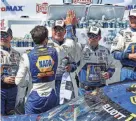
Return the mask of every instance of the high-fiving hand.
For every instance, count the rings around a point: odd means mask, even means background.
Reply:
[[[75,12],[72,10],[70,10],[67,12],[66,19],[64,21],[66,26],[67,25],[76,25],[78,22],[78,20],[77,20]]]

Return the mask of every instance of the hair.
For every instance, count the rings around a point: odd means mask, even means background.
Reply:
[[[48,29],[44,26],[38,26],[40,25],[37,26],[30,31],[32,38],[35,44],[40,44],[46,39],[48,39]]]

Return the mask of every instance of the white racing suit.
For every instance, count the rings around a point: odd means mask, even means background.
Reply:
[[[32,88],[32,82],[30,76],[30,75],[28,72],[25,79],[24,77],[24,79],[18,86],[18,90],[17,95],[15,108],[16,114],[25,114],[25,103],[30,92]]]
[[[20,81],[22,82],[18,85],[18,89],[16,101],[15,110],[16,114],[25,114],[25,103],[30,92],[32,88],[32,82],[29,71],[26,75],[26,76],[23,81]],[[32,50],[30,49],[28,50],[24,50],[26,51],[22,53],[21,51],[21,54],[30,52]]]
[[[48,42],[48,46],[52,47],[56,49],[58,53],[58,58],[59,62],[56,74],[55,84],[57,96],[58,96],[58,104],[63,104],[61,103],[60,102],[62,98],[61,97],[63,96],[60,96],[60,91],[62,79],[62,77],[65,72],[65,65],[66,67],[65,63],[64,65],[65,61],[69,61],[66,63],[70,64],[71,68],[71,71],[68,75],[70,76],[70,80],[66,82],[67,84],[65,85],[69,85],[68,90],[73,92],[71,94],[71,95],[69,99],[65,99],[65,101],[62,101],[63,103],[66,102],[75,97],[74,87],[75,85],[75,79],[74,81],[71,77],[71,72],[73,72],[75,71],[77,67],[75,62],[72,56],[71,57],[71,53],[74,53],[75,44],[73,40],[71,39],[65,39],[63,43],[60,44],[58,41],[52,40],[52,38],[50,38],[50,40]]]
[[[13,111],[15,107],[16,98],[17,94],[17,86],[14,84],[8,84],[4,82],[4,78],[10,76],[16,76],[16,75],[18,68],[20,57],[20,56],[19,52],[16,51],[12,48],[7,48],[3,46],[0,46],[0,50],[1,64],[0,62],[1,66],[1,113],[2,115],[11,114],[15,112]]]
[[[76,28],[74,26],[68,25],[70,26],[66,28],[66,33],[67,31],[66,37],[69,38],[70,38],[75,41],[74,42],[75,47],[73,49],[72,53],[70,53],[70,55],[74,60],[74,61],[77,65],[78,68],[78,64],[81,58],[82,54],[81,55],[84,45],[79,42],[81,38],[77,38],[76,36],[77,36],[76,32]],[[76,70],[72,73],[70,73],[72,80],[74,88],[75,97],[78,97],[79,96],[78,91],[79,82],[78,75],[78,69]],[[84,41],[86,42],[85,39]],[[80,34],[82,34],[81,32]]]
[[[99,45],[95,48],[90,47],[90,45],[85,45],[85,46],[82,53],[81,59],[79,63],[79,66],[78,71],[80,72],[79,75],[80,86],[79,90],[79,94],[83,95],[88,91],[90,91],[96,88],[97,87],[105,86],[106,82],[102,76],[103,73],[108,72],[110,74],[110,78],[112,76],[115,70],[112,60],[112,56],[110,56],[110,54],[107,48],[103,47],[104,46]]]
[[[69,87],[73,87],[71,89],[69,88],[68,91],[70,92],[69,90],[72,90],[72,94],[71,98],[67,99],[68,100],[63,101],[64,98],[61,98],[60,104],[61,104],[68,101],[73,98],[78,96],[78,89],[77,84],[75,78],[75,71],[77,66],[76,64],[80,59],[81,49],[80,44],[76,42],[75,37],[75,32],[74,34],[75,30],[74,32],[73,27],[72,25],[68,25],[67,27],[66,25],[66,34],[65,38],[64,43],[60,43],[54,40],[53,41],[51,37],[49,41],[48,40],[48,45],[53,47],[56,48],[57,52],[58,52],[59,60],[59,64],[56,75],[56,81],[57,79],[56,84],[57,82],[59,86],[60,80],[64,80],[62,78],[62,76],[64,73],[65,72],[64,69],[61,68],[62,64],[61,62],[63,61],[65,57],[68,57],[70,62],[69,64],[71,65],[72,69],[70,73],[65,73],[65,75],[68,75],[66,76],[71,78],[67,79],[72,81],[72,85],[70,81],[62,82],[64,81],[60,82],[63,83],[61,86],[62,87],[64,86],[64,83],[67,83],[65,87],[67,88],[67,85],[69,85]],[[62,89],[61,92],[64,92]],[[58,93],[59,96],[59,91],[57,91]],[[56,87],[58,87],[57,85]],[[66,91],[68,90],[64,90]],[[63,97],[62,95],[61,97]]]
[[[129,53],[136,53],[136,30],[135,30],[131,28],[126,28],[128,29],[122,30],[120,31],[114,40],[112,45],[111,48],[111,52],[114,58],[118,60],[120,60],[120,61],[122,65],[121,74],[120,74],[121,79],[119,80],[124,81],[135,81],[136,79],[136,61],[132,60],[131,61],[128,57]]]

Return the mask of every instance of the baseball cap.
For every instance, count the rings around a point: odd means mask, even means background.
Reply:
[[[8,38],[9,35],[12,36],[12,32],[11,28],[7,27],[4,28],[6,29],[0,30],[1,32],[1,37],[6,37],[7,36]]]
[[[56,19],[55,24],[53,28],[56,32],[57,31],[61,32],[65,30],[65,24],[63,20],[57,20]]]
[[[88,28],[87,32],[87,36],[90,38],[95,38],[99,36],[101,31],[100,28],[99,28],[95,26],[92,26]]]
[[[131,9],[129,13],[129,16],[136,16],[136,9]]]
[[[64,27],[64,25],[65,25],[63,20],[56,20],[55,22],[55,26],[59,26]]]
[[[56,20],[55,23],[54,27],[56,27],[65,28],[65,24],[63,20]]]

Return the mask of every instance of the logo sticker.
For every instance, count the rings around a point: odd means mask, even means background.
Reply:
[[[131,85],[131,88],[136,88],[136,84],[132,84],[134,85]],[[136,93],[136,91],[131,91],[132,93]]]
[[[136,119],[136,114],[133,114],[133,113],[124,121],[133,121],[133,119]]]
[[[126,117],[126,116],[117,110],[112,107],[108,104],[105,105],[101,107],[103,108],[103,109],[112,116],[115,116],[113,117],[119,120]]]
[[[23,11],[23,7],[25,6],[8,6],[4,7],[1,7],[1,11],[3,12],[8,11]]]
[[[132,104],[136,105],[136,96],[131,96],[133,97],[130,97],[131,103],[132,101]]]
[[[132,5],[130,5],[126,6],[126,10],[136,9],[136,5],[134,4]]]
[[[37,76],[40,78],[48,76],[52,76],[54,73],[53,68],[54,62],[52,58],[50,57],[52,56],[42,56],[38,57],[38,59],[36,65],[40,72],[40,74],[39,72]]]
[[[54,62],[51,57],[52,56],[40,56],[38,59],[37,63],[36,64],[36,65],[40,71],[40,72],[51,71],[54,64]]]
[[[47,14],[48,8],[48,3],[43,3],[41,4],[36,4],[36,12],[39,13]]]

